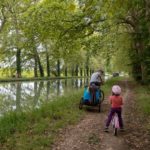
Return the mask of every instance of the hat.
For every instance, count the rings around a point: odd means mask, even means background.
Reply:
[[[119,85],[114,85],[112,88],[112,92],[117,95],[120,95],[121,93],[121,89]]]

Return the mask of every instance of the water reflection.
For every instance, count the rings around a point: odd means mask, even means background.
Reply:
[[[24,82],[2,83],[0,83],[0,115],[2,115],[7,112],[11,110],[18,111],[29,111],[34,109],[35,108],[39,108],[43,102],[45,102],[53,100],[54,97],[64,95],[62,94],[68,93],[73,90],[77,90],[81,88],[83,88],[84,85],[88,85],[89,83],[89,79],[87,78],[84,78],[80,79],[72,79],[54,80],[44,81]]]
[[[39,108],[41,104],[45,101],[49,101],[53,99],[53,97],[63,95],[63,94],[79,88],[81,88],[86,84],[88,83],[88,79],[66,79],[62,80],[55,80],[43,81],[25,82],[5,83],[1,83],[0,86],[0,115],[2,115],[8,111],[13,110],[20,111],[24,111],[31,110],[35,108]]]
[[[21,103],[21,83],[16,83],[16,87],[17,85],[16,90],[16,110],[19,111],[21,110],[21,105],[20,107]],[[14,108],[15,110],[15,105]]]

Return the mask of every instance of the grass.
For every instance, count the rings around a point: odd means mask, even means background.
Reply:
[[[140,119],[142,124],[142,127],[144,127],[145,131],[149,133],[147,134],[150,134],[150,120],[149,122],[150,116],[150,87],[147,85],[144,86],[140,84],[136,83],[135,82],[134,89],[133,89],[135,93],[136,98],[135,96],[135,100],[136,104],[135,106],[137,109],[136,108],[136,113]]]
[[[58,130],[62,128],[67,126],[69,124],[73,124],[79,121],[85,112],[80,110],[79,111],[78,106],[79,100],[82,94],[83,90],[80,91],[71,93],[65,96],[59,97],[55,100],[49,103],[43,104],[40,109],[36,109],[31,112],[22,113],[12,112],[11,112],[3,117],[0,121],[0,140],[1,144],[0,149],[3,144],[3,149],[13,149],[15,146],[15,150],[37,149],[42,149],[42,147],[45,149],[50,149],[52,143]]]
[[[150,115],[150,88],[148,86],[144,86],[138,85],[136,87],[136,99],[139,110],[145,115],[148,116]]]
[[[70,76],[64,77],[66,76],[63,76],[59,77],[28,77],[14,78],[0,78],[0,82],[5,82],[3,83],[7,82],[11,83],[10,82],[25,81],[29,82],[28,81],[30,82],[31,81],[40,81],[49,80],[53,79],[51,80],[56,79],[69,79],[80,78],[84,78],[86,77],[82,77],[78,76],[79,77],[75,76]]]
[[[84,116],[85,112],[86,111],[79,110],[78,106],[79,102],[80,99],[83,93],[83,89],[82,89],[75,92],[69,93],[64,96],[60,97],[58,97],[51,102],[48,102],[44,104],[38,109],[36,109],[31,112],[10,112],[0,119],[0,149],[9,150],[9,149],[13,150],[33,150],[31,149],[38,150],[43,149],[45,150],[50,149],[54,141],[57,136],[59,130],[66,127],[71,124],[74,124],[80,121],[80,119]],[[106,95],[111,91],[111,87],[112,85],[117,83],[118,81],[123,79],[119,78],[113,78],[112,80],[108,80],[106,84],[102,87]]]
[[[109,94],[110,93],[111,95],[111,88],[114,84],[118,84],[118,82],[123,80],[125,78],[119,77],[114,77],[116,78],[112,78],[106,82],[106,85],[105,83],[103,87],[102,85],[102,89],[103,89],[105,93]]]

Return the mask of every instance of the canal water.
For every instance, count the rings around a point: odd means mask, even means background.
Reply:
[[[84,85],[87,85],[89,81],[88,80],[87,78],[78,79],[80,78],[76,79],[69,79],[53,80],[39,81],[21,82],[1,83],[0,84],[0,115],[2,115],[9,111],[13,110],[18,111],[29,111],[34,109],[35,108],[39,108],[42,103],[44,102],[53,100],[54,97],[62,95],[72,91],[73,90],[77,90],[84,87]]]

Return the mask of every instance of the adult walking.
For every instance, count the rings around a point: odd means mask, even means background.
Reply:
[[[90,85],[95,84],[97,86],[101,86],[99,85],[103,84],[102,75],[104,74],[103,70],[100,69],[98,70],[91,75],[90,84]]]

